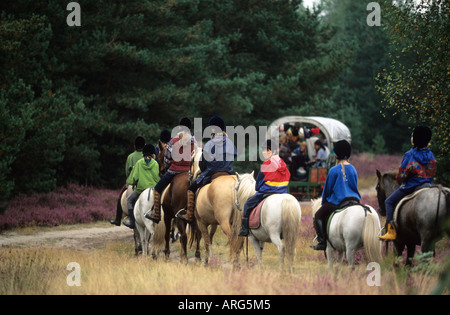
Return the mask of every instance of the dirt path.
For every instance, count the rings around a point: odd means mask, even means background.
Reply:
[[[11,246],[36,247],[64,248],[68,249],[89,250],[104,246],[107,243],[113,241],[121,241],[134,242],[132,230],[124,226],[112,226],[110,227],[96,227],[67,230],[49,231],[41,232],[31,235],[25,235],[14,232],[6,232],[0,235],[0,247]]]

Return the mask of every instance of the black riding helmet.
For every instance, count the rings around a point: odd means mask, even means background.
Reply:
[[[339,160],[348,160],[351,155],[351,147],[348,141],[344,140],[340,140],[334,144],[334,150],[336,155],[336,159]]]
[[[416,126],[414,130],[412,135],[414,148],[415,147],[420,148],[424,148],[428,146],[428,144],[431,140],[432,132],[430,128],[425,126]]]
[[[155,147],[151,144],[146,144],[143,149],[143,155],[144,157],[153,155],[154,153],[155,155]]]

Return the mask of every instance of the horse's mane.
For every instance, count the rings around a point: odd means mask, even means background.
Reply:
[[[250,197],[254,195],[256,191],[255,188],[255,180],[253,176],[253,171],[252,173],[242,174],[237,174],[237,180],[239,183],[239,188],[237,192],[237,198],[240,204],[243,205]]]

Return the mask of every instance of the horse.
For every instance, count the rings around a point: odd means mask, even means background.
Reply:
[[[140,194],[138,199],[135,204],[134,208],[135,224],[135,230],[137,230],[140,237],[140,241],[142,245],[142,252],[144,256],[147,256],[149,247],[150,245],[153,258],[156,259],[159,251],[164,247],[165,241],[164,237],[166,228],[163,224],[156,224],[152,221],[147,219],[144,217],[145,213],[149,211],[153,207],[153,203],[154,199],[153,196],[154,192],[153,188],[148,188]]]
[[[203,236],[206,255],[203,262],[206,266],[212,256],[211,241],[212,236],[208,231],[208,227],[212,225],[211,233],[213,234],[218,224],[230,242],[230,257],[232,262],[237,264],[238,258],[233,249],[236,245],[238,249],[243,243],[242,238],[236,238],[240,228],[241,216],[235,206],[236,194],[235,190],[236,176],[227,174],[214,178],[211,182],[200,188],[197,196],[195,209],[194,213],[196,218],[197,225]],[[233,245],[236,241],[238,243]]]
[[[249,238],[255,250],[259,266],[262,266],[262,253],[266,242],[272,242],[277,248],[280,255],[280,269],[284,270],[284,258],[286,252],[289,266],[289,271],[292,272],[292,267],[296,252],[296,243],[299,231],[301,216],[301,208],[297,199],[289,194],[286,193],[282,194],[274,194],[267,197],[261,209],[261,223],[259,228],[255,229],[249,229]],[[255,180],[252,174],[237,174],[237,180],[235,185],[235,189],[237,193],[237,208],[242,211],[241,207],[249,198],[255,194]],[[284,238],[284,245],[282,240]]]
[[[329,269],[333,271],[336,250],[338,254],[338,261],[342,262],[345,253],[348,264],[350,269],[354,269],[354,260],[356,251],[364,248],[367,260],[370,262],[381,262],[381,242],[378,238],[381,227],[380,221],[377,212],[371,207],[367,205],[369,210],[364,209],[361,205],[353,205],[340,212],[335,213],[329,224],[329,229],[326,253]],[[311,201],[313,217],[320,207],[322,199],[318,198]]]
[[[127,214],[128,214],[127,201],[127,197],[132,194],[133,189],[131,185],[129,185],[126,190],[124,190],[117,203],[118,210],[116,210],[121,212],[123,217]],[[135,227],[133,230],[133,235],[135,243],[135,255],[137,256],[141,251],[142,253],[142,245],[140,237],[138,230]]]
[[[444,223],[449,214],[450,202],[450,188],[440,186],[436,186],[419,191],[413,198],[404,202],[398,212],[396,223],[397,238],[393,242],[398,256],[401,256],[406,245],[407,253],[406,265],[411,265],[415,251],[416,245],[420,245],[423,252],[435,251],[435,243],[444,236],[444,230],[449,236],[449,232],[445,230]],[[376,188],[380,215],[386,216],[385,200],[400,186],[395,179],[396,173],[392,172],[388,172],[383,174],[378,170],[376,170],[378,180]]]
[[[181,246],[181,261],[187,264],[187,245],[188,241],[187,230],[187,223],[181,220],[175,219],[176,214],[186,208],[187,204],[187,192],[190,181],[190,172],[184,172],[176,175],[173,179],[171,183],[164,191],[161,197],[162,203],[162,209],[161,213],[164,212],[164,223],[166,227],[165,239],[166,243],[165,250],[165,256],[167,260],[170,255],[170,232],[173,218],[175,221],[174,225],[178,228],[178,230]],[[197,245],[195,255],[196,259],[200,259],[200,233],[193,222],[190,226],[190,231],[191,237],[190,246],[196,239]],[[165,153],[166,147],[160,147],[160,152],[158,156],[161,165],[163,165],[163,158]]]

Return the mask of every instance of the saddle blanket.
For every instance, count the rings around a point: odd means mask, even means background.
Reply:
[[[252,229],[257,229],[260,227],[261,219],[261,209],[266,199],[265,197],[251,212],[249,218],[249,228]]]

